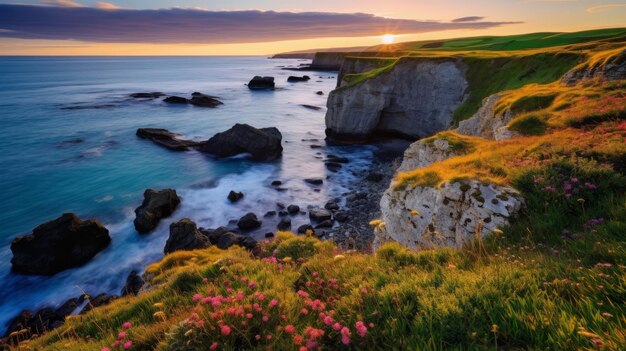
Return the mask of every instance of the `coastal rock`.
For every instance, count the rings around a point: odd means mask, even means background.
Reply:
[[[287,207],[287,212],[290,214],[296,214],[300,211],[300,207],[297,205],[292,204]]]
[[[495,110],[496,104],[502,98],[498,95],[492,95],[485,99],[480,109],[469,119],[459,122],[459,126],[455,131],[460,134],[475,136],[479,136],[485,138],[499,141],[509,139],[517,135],[517,133],[511,131],[506,127],[511,120],[515,117],[511,110],[507,109],[502,115],[496,115]]]
[[[269,211],[265,213],[264,218],[270,218],[276,216],[277,212],[273,210],[271,211]]]
[[[110,303],[119,298],[119,296],[112,294],[102,293],[94,297],[90,297],[87,304],[83,310],[79,313],[83,314],[95,308],[110,304]]]
[[[328,210],[321,208],[314,208],[309,211],[309,215],[310,219],[317,222],[321,222],[332,219],[332,213]]]
[[[395,241],[409,248],[416,249],[426,249],[443,246],[460,248],[472,241],[478,231],[483,236],[490,234],[495,229],[506,225],[518,214],[524,203],[520,194],[512,188],[489,183],[484,183],[474,180],[447,182],[439,187],[421,186],[396,189],[393,183],[383,196],[380,203],[383,221],[385,225],[378,235],[376,244],[389,240]]]
[[[168,239],[164,248],[164,254],[168,254],[175,251],[184,250],[190,250],[206,248],[210,246],[210,242],[207,236],[198,230],[196,223],[187,218],[184,218],[179,221],[170,224],[170,231]]]
[[[307,75],[305,75],[301,77],[297,76],[289,76],[287,80],[289,82],[305,82],[310,80],[311,78]]]
[[[211,243],[221,249],[227,249],[233,245],[237,245],[245,248],[250,250],[256,247],[257,242],[254,238],[234,233],[223,227],[220,227],[216,229],[205,229],[201,228],[200,231],[207,236]]]
[[[136,219],[135,217],[134,223],[135,229],[140,233],[148,233],[156,227],[161,219],[170,216],[178,206],[180,203],[180,199],[174,189],[164,189],[159,191],[151,189],[147,189],[144,193],[144,199],[141,206],[135,209]]]
[[[464,100],[468,84],[465,78],[465,65],[459,60],[443,59],[401,58],[391,70],[352,86],[344,84],[330,93],[327,101],[326,128],[327,137],[331,140],[345,142],[366,140],[376,133],[399,135],[412,138],[426,137],[449,127],[453,118],[453,113]]]
[[[96,220],[80,220],[74,213],[65,213],[57,219],[42,224],[35,228],[31,234],[15,238],[11,244],[13,255],[11,262],[13,271],[19,273],[45,275],[51,275],[66,269],[79,266],[87,262],[97,254],[108,246],[111,240],[108,230]]]
[[[335,162],[325,162],[325,166],[329,171],[334,172],[338,172],[342,167],[343,166],[339,163]]]
[[[325,220],[321,222],[315,227],[316,229],[321,228],[329,228],[333,226],[333,221],[331,220]]]
[[[594,79],[619,80],[626,79],[626,48],[619,53],[605,61],[601,60],[593,63],[585,63],[575,67],[564,75],[561,80],[562,83],[569,85],[574,85],[582,81]]]
[[[317,91],[316,94],[319,95],[324,95],[324,92],[322,91]]]
[[[454,150],[450,144],[449,141],[443,138],[438,138],[434,139],[428,139],[419,141],[412,144],[405,150],[403,160],[397,171],[400,172],[405,172],[430,165],[436,162],[442,161],[460,154],[459,150]]]
[[[373,182],[379,182],[383,180],[383,174],[376,172],[370,172],[366,177],[365,179],[368,181]]]
[[[165,129],[155,128],[139,128],[136,133],[137,136],[141,138],[150,140],[159,145],[167,148],[174,151],[187,151],[191,147],[195,147],[200,143],[188,140],[180,139],[180,135],[171,132]]]
[[[257,217],[254,213],[250,212],[240,218],[237,224],[238,227],[243,230],[250,230],[255,229],[261,226],[262,223]]]
[[[141,92],[139,93],[134,93],[129,95],[129,97],[133,98],[142,99],[155,99],[160,97],[165,96],[165,94],[161,92]]]
[[[222,102],[217,99],[217,97],[206,95],[202,93],[198,92],[194,92],[193,94],[192,92],[192,97],[189,101],[189,103],[195,106],[204,107],[214,108],[218,106],[223,104]]]
[[[321,178],[307,178],[303,180],[306,182],[306,183],[318,186],[323,184],[323,179]]]
[[[66,315],[59,314],[58,312],[51,308],[43,308],[35,312],[24,310],[8,322],[7,330],[4,336],[0,341],[0,345],[17,345],[18,343],[35,335],[40,335],[61,326],[64,322]],[[12,336],[10,335],[15,332],[20,333],[19,337]]]
[[[281,144],[282,136],[279,130],[275,128],[264,128],[258,129],[246,124],[237,124],[228,130],[217,134],[199,146],[200,151],[212,154],[218,157],[228,157],[243,153],[250,153],[253,159],[262,161],[275,160],[281,157],[283,148]]]
[[[170,96],[163,99],[163,103],[164,102],[172,104],[186,104],[190,101],[187,99],[182,97],[176,96]]]
[[[330,201],[329,201],[325,204],[324,208],[331,211],[334,211],[339,209],[339,205],[336,201],[332,200]]]
[[[315,110],[317,111],[322,109],[322,107],[306,104],[301,104],[301,106],[306,108],[309,109]]]
[[[291,219],[287,218],[284,218],[280,220],[280,221],[277,225],[277,229],[280,231],[287,231],[291,229]]]
[[[143,278],[134,270],[127,276],[126,283],[121,292],[121,296],[133,295],[137,295],[143,286],[144,282]]]
[[[308,231],[310,231],[313,235],[315,232],[314,227],[309,224],[304,224],[300,226],[299,226],[297,230],[297,233],[300,234],[304,234]]]
[[[228,197],[227,197],[230,202],[236,202],[240,200],[244,197],[244,194],[241,192],[236,192],[231,190],[229,193]]]
[[[256,76],[252,78],[248,84],[248,88],[252,90],[258,90],[273,89],[275,88],[274,77],[270,77],[268,76],[266,77]]]

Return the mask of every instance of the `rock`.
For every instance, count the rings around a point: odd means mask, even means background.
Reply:
[[[340,209],[339,208],[339,204],[337,202],[333,201],[329,201],[325,204],[324,208],[331,211]]]
[[[299,234],[304,234],[308,231],[310,231],[312,234],[316,232],[315,231],[313,227],[309,224],[305,224],[298,227],[297,232]]]
[[[365,80],[357,85],[351,86],[345,81],[340,81],[340,87],[329,94],[326,115],[326,134],[330,140],[342,142],[363,141],[377,134],[392,134],[412,138],[420,138],[432,135],[449,127],[453,119],[453,113],[464,100],[468,85],[464,73],[467,66],[459,59],[435,59],[406,57],[399,59],[391,70]]]
[[[425,141],[424,140],[418,141],[410,145],[404,153],[404,157],[402,162],[398,169],[398,172],[405,172],[428,166],[436,162],[439,162],[461,154],[465,151],[453,148],[445,138],[441,137],[441,138],[432,139]]]
[[[274,237],[274,233],[270,232],[267,233],[263,236],[266,238],[272,238]]]
[[[296,214],[300,211],[300,207],[297,205],[292,204],[287,207],[287,212],[290,214]]]
[[[299,106],[305,107],[305,108],[314,110],[318,111],[322,109],[322,107],[306,104],[302,104]]]
[[[13,271],[18,273],[44,275],[52,275],[66,269],[79,266],[86,263],[98,253],[107,247],[111,240],[108,230],[96,220],[80,220],[74,213],[65,213],[56,219],[37,226],[31,233],[25,236],[15,238],[10,245],[13,256],[11,262]]]
[[[248,84],[248,88],[252,90],[274,89],[275,88],[274,77],[267,77],[255,76]]]
[[[278,180],[275,180],[271,182],[271,186],[277,187],[278,186],[282,185],[282,181]]]
[[[324,95],[324,92],[322,91],[317,91],[316,94],[319,95]]]
[[[336,163],[340,163],[342,164],[349,163],[349,159],[344,157],[337,156],[332,154],[329,154],[326,161]]]
[[[184,218],[179,221],[170,224],[170,231],[168,239],[164,248],[164,254],[168,254],[176,251],[202,249],[210,246],[210,242],[207,236],[202,233],[197,227],[196,223],[187,218]]]
[[[221,249],[227,249],[233,245],[237,245],[245,248],[250,250],[256,247],[257,242],[254,238],[234,233],[223,227],[220,227],[216,229],[200,229],[209,239],[211,243]]]
[[[289,215],[290,214],[286,211],[284,210],[282,210],[278,212],[279,216],[282,217]]]
[[[321,222],[315,227],[316,229],[321,228],[329,228],[333,226],[333,221],[331,220],[325,220]]]
[[[182,97],[176,96],[170,96],[163,99],[163,103],[164,102],[172,104],[186,104],[190,101],[187,99]]]
[[[76,298],[71,298],[65,302],[55,310],[55,312],[58,316],[65,317],[72,314],[77,308],[81,306],[84,301],[88,296],[89,295],[82,295]]]
[[[343,166],[339,163],[333,162],[325,162],[325,165],[328,170],[332,172],[336,172],[339,171],[342,167]]]
[[[374,182],[379,182],[383,180],[383,174],[376,172],[371,172],[367,175],[366,179],[367,181]]]
[[[287,218],[284,218],[280,220],[280,221],[277,225],[277,229],[280,231],[287,231],[291,229],[291,219]]]
[[[188,140],[180,139],[180,135],[171,132],[165,129],[155,128],[139,128],[136,133],[137,136],[143,139],[148,139],[159,145],[167,148],[174,151],[187,151],[190,147],[194,147],[200,144],[197,142]]]
[[[26,310],[21,312],[8,322],[6,334],[3,340],[2,346],[9,345],[17,345],[19,342],[29,338],[34,335],[41,335],[62,325],[66,316],[57,314],[54,309],[47,307],[48,308],[43,308],[34,313]],[[10,337],[10,333],[23,331],[19,337]]]
[[[305,82],[311,79],[308,75],[305,75],[301,77],[295,76],[289,76],[287,80],[289,82]]]
[[[143,286],[144,282],[143,278],[134,270],[127,276],[126,283],[121,292],[121,296],[132,295],[137,295]]]
[[[237,224],[238,227],[243,230],[250,230],[255,229],[261,226],[262,223],[257,217],[254,213],[250,212],[240,218]]]
[[[263,216],[266,218],[268,218],[276,216],[277,212],[275,211],[269,211]]]
[[[192,92],[192,98],[188,102],[196,106],[203,107],[215,108],[223,103],[217,99],[217,97],[206,95],[198,92],[194,92],[193,94]]]
[[[180,199],[174,189],[164,189],[159,191],[151,189],[147,189],[144,193],[144,199],[141,206],[138,207],[135,211],[136,217],[134,221],[135,229],[140,233],[147,233],[156,228],[161,219],[170,216],[178,206],[180,203]]]
[[[305,182],[313,185],[317,185],[318,186],[323,184],[323,179],[321,178],[307,178],[303,180],[305,181]]]
[[[502,98],[498,95],[490,95],[483,103],[481,107],[471,118],[459,122],[459,126],[455,131],[460,134],[475,136],[479,136],[488,139],[499,140],[506,140],[518,135],[518,134],[508,129],[507,125],[515,116],[509,108],[503,113],[496,113],[495,109],[497,102]]]
[[[330,220],[332,217],[332,213],[329,211],[325,209],[319,208],[314,208],[309,211],[309,215],[310,219],[315,221],[318,222],[322,222],[326,220]]]
[[[133,98],[144,99],[155,99],[160,97],[165,96],[165,94],[161,92],[141,92],[139,93],[134,93],[129,95],[129,97]]]
[[[94,297],[89,299],[87,304],[83,310],[82,309],[81,314],[83,314],[95,308],[110,304],[110,303],[119,298],[119,296],[111,294],[102,293]]]
[[[276,205],[277,208],[280,209],[285,209],[286,207],[286,205],[280,202],[277,202]]]
[[[349,220],[350,218],[349,214],[347,212],[343,211],[337,211],[334,215],[335,220],[339,222],[345,222]]]
[[[568,72],[561,78],[561,82],[568,85],[574,85],[582,81],[595,79],[614,80],[619,80],[626,79],[626,49],[624,49],[612,57],[605,60],[598,60],[591,64],[587,64],[576,66]]]
[[[393,183],[384,194],[380,203],[384,227],[376,241],[392,240],[412,249],[423,249],[446,246],[456,248],[460,248],[475,238],[475,232],[482,227],[481,234],[485,236],[492,233],[494,229],[507,225],[520,211],[524,202],[520,194],[514,189],[489,183],[484,183],[474,180],[448,182],[436,188],[427,186],[407,187],[397,191]]]
[[[212,154],[218,157],[228,157],[243,153],[251,153],[253,160],[260,160],[264,161],[275,160],[281,157],[283,148],[281,144],[282,136],[279,130],[275,128],[266,128],[258,129],[246,124],[237,124],[228,130],[217,134],[208,140],[199,145],[200,151]]]
[[[241,192],[236,192],[231,190],[229,193],[228,197],[227,197],[230,202],[237,202],[243,198],[244,196],[245,195]]]

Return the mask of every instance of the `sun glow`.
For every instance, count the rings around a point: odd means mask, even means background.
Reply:
[[[381,37],[382,44],[391,44],[394,42],[395,36],[392,34],[386,34]]]

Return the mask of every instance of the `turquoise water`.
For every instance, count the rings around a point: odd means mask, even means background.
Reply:
[[[0,128],[4,136],[0,148],[0,191],[4,200],[0,204],[0,285],[0,332],[8,320],[21,310],[56,305],[82,293],[119,293],[127,274],[160,258],[171,221],[188,216],[203,227],[218,227],[253,210],[260,218],[266,211],[275,210],[275,202],[296,203],[303,208],[320,205],[346,191],[346,186],[355,180],[353,173],[366,169],[371,161],[372,147],[327,147],[313,149],[301,139],[318,139],[323,146],[325,108],[319,111],[303,108],[301,104],[325,106],[327,93],[336,85],[336,73],[304,72],[314,79],[305,83],[286,83],[287,76],[295,74],[277,67],[302,63],[294,60],[274,60],[258,57],[106,57],[70,58],[0,57]],[[85,266],[62,272],[52,277],[23,276],[10,273],[10,242],[16,236],[26,234],[39,224],[70,210],[85,218],[98,218],[110,231],[113,243]],[[254,163],[242,156],[219,161],[194,151],[175,153],[138,138],[134,134],[138,127],[158,127],[177,132],[188,138],[205,139],[236,124],[247,123],[257,127],[277,127],[283,134],[284,158],[274,163]],[[183,198],[180,208],[151,234],[142,237],[132,227],[133,211],[141,202],[144,189],[174,187]],[[168,94],[187,96],[196,91],[219,97],[225,104],[215,109],[167,105],[159,100],[137,100],[128,98],[129,93],[161,90]],[[276,76],[278,90],[250,92],[244,84],[254,75]],[[328,153],[350,157],[350,166],[335,174],[326,171],[321,158]],[[318,193],[302,181],[304,177],[329,177]],[[243,201],[234,205],[225,200],[229,190],[243,191],[246,195]],[[264,227],[249,234],[258,237],[275,228],[275,222],[265,221]],[[268,185],[274,179],[282,180],[287,191],[278,193]],[[309,222],[304,214],[292,219],[294,227]],[[325,96],[314,94],[321,89]]]

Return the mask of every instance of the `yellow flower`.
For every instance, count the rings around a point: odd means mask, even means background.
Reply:
[[[292,258],[290,257],[287,257],[283,258],[283,261],[286,263],[288,263],[292,261]]]
[[[503,235],[503,231],[497,228],[493,230],[494,235],[499,236]]]
[[[494,324],[493,324],[491,328],[491,332],[496,333],[498,332],[498,325]]]
[[[412,209],[410,209],[408,210],[411,215],[417,216],[421,216],[421,213],[419,211]]]
[[[334,258],[334,260],[340,260],[345,259],[345,256],[343,255],[335,255]]]

